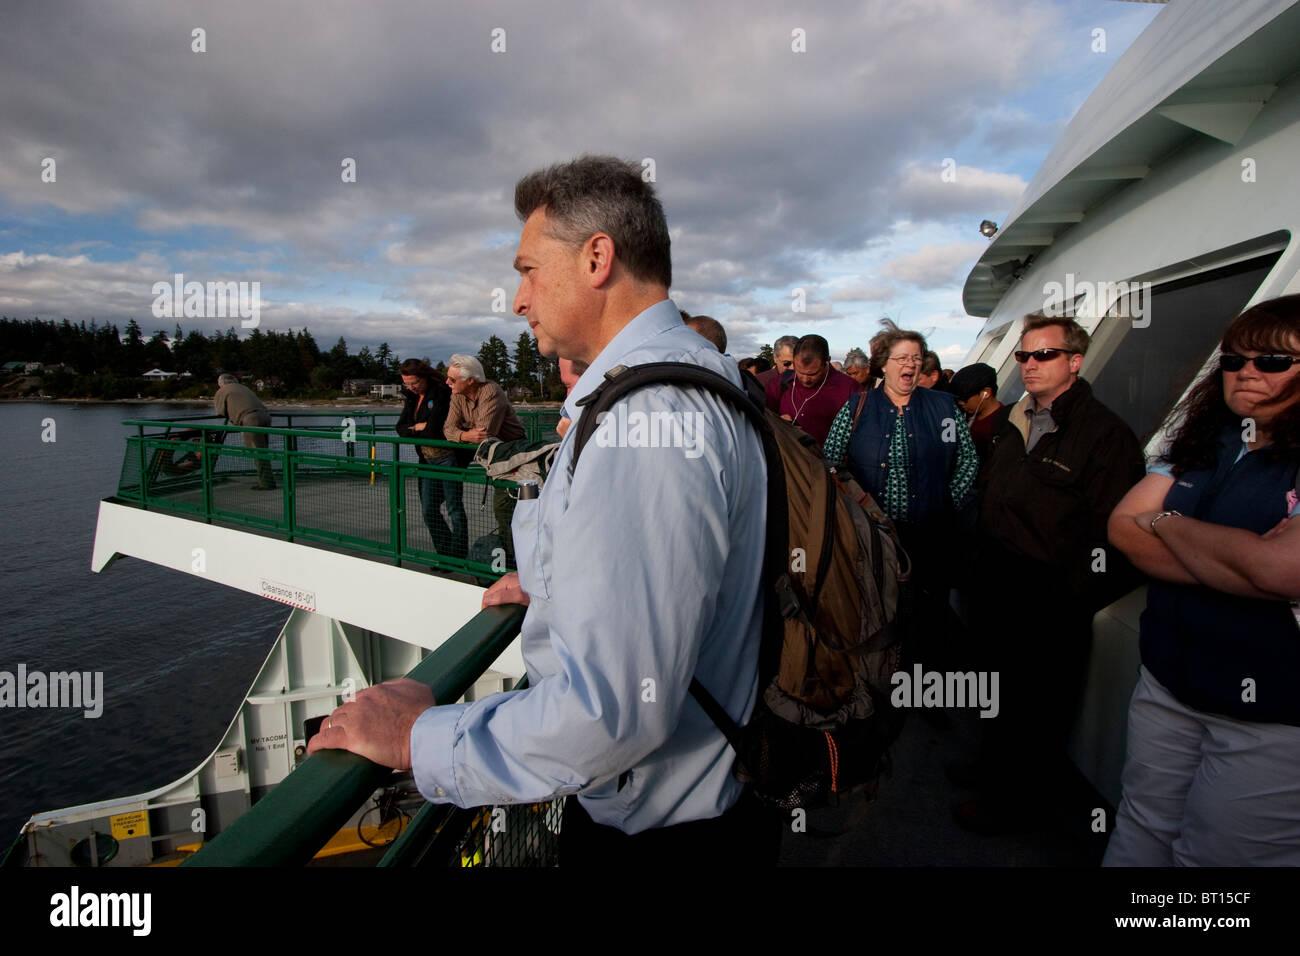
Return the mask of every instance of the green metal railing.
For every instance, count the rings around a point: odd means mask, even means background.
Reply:
[[[309,756],[275,788],[182,865],[191,866],[304,866],[367,800],[374,791],[392,780],[392,771],[347,751],[327,750]],[[451,701],[461,698],[517,634],[526,609],[515,604],[484,609],[406,675],[429,685],[436,700]],[[428,827],[435,819],[428,804],[416,818],[425,820],[416,831],[432,838],[440,832],[440,826]],[[408,859],[413,852],[413,836],[402,841]]]
[[[543,867],[559,865],[559,835],[564,799],[558,798],[547,802],[506,806],[460,808],[453,805],[425,803],[389,848],[377,867]],[[521,691],[529,685],[525,676],[514,687]]]
[[[487,578],[497,577],[514,563],[507,539],[513,482],[490,479],[481,468],[427,464],[417,460],[417,445],[468,455],[476,446],[385,435],[397,418],[396,413],[334,412],[275,413],[287,426],[264,428],[230,426],[211,415],[124,422],[136,432],[129,437],[115,499],[208,522],[239,525],[299,541],[385,558],[397,564],[416,563]],[[421,480],[437,483],[434,499],[460,496],[466,526],[463,538],[453,534],[450,511],[445,519],[437,506],[426,519],[421,498]],[[558,411],[518,412],[532,441],[553,437]],[[275,492],[261,491],[241,479],[256,479],[259,485],[276,484]]]

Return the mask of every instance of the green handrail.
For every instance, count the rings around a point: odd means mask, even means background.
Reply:
[[[427,565],[439,571],[495,580],[512,562],[507,552],[504,565],[491,540],[470,554],[453,557],[448,548],[407,533],[408,489],[413,478],[456,483],[468,488],[481,488],[477,512],[471,512],[470,491],[464,491],[467,520],[486,511],[487,489],[512,489],[513,481],[491,478],[479,467],[456,468],[402,460],[403,444],[469,453],[476,445],[368,432],[349,434],[347,443],[333,422],[329,429],[235,427],[208,415],[206,420],[127,420],[135,432],[127,437],[127,455],[114,501],[174,513],[196,520],[240,525],[283,536],[290,541],[310,542],[382,558],[400,566],[405,562]],[[364,521],[349,523],[340,517],[348,513],[343,507],[322,517],[319,494],[355,494],[338,490],[344,485],[315,485],[316,479],[368,475],[372,485],[378,475],[388,482],[386,529],[371,510]],[[281,474],[282,485],[276,506],[214,496],[214,484],[241,474],[251,474],[257,461],[273,461]],[[203,451],[202,468],[183,473],[166,469],[172,454],[190,450],[190,443],[176,440],[178,429],[196,436]],[[280,437],[266,449],[225,443],[230,432]],[[539,436],[555,412],[532,412],[527,421],[531,436]],[[316,498],[312,517],[303,518],[300,494]],[[374,500],[357,494],[351,504],[372,510]],[[214,455],[227,462],[220,475],[213,470]],[[484,542],[482,528],[472,542]],[[233,460],[247,463],[231,470]]]
[[[260,801],[181,865],[187,866],[304,866],[378,787],[383,787],[393,772],[349,751],[319,751],[307,759]],[[506,605],[484,609],[406,675],[429,685],[436,700],[453,701],[460,699],[518,633],[526,609],[520,605]]]
[[[417,867],[427,865],[443,866],[455,843],[460,840],[479,808],[462,809],[450,804],[435,804],[426,802],[402,831],[376,866],[381,868],[396,867]],[[528,688],[528,679],[526,675],[514,684],[514,691]]]

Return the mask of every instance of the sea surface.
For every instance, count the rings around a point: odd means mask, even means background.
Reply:
[[[134,559],[120,558],[102,574],[91,573],[90,564],[99,501],[116,491],[126,447],[123,420],[203,414],[202,406],[0,403],[0,671],[87,671],[103,673],[103,715],[89,720],[80,710],[0,708],[0,857],[8,849],[22,823],[33,813],[142,792],[173,782],[199,765],[220,740],[289,614],[282,604]]]

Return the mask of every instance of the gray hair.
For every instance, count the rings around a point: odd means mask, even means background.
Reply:
[[[448,363],[449,374],[452,369],[459,369],[458,379],[465,380],[472,378],[481,383],[485,381],[485,373],[481,363],[476,357],[459,354],[453,354]]]
[[[521,221],[526,221],[533,212],[544,208],[549,237],[579,248],[593,235],[603,232],[613,240],[616,257],[634,278],[644,282],[654,282],[667,288],[672,285],[670,239],[663,209],[652,184],[643,178],[641,165],[614,157],[585,155],[575,160],[528,174],[516,183],[515,210]]]
[[[866,354],[860,348],[853,348],[848,351],[844,360],[844,366],[847,368],[869,368],[871,363]]]
[[[218,385],[223,386],[235,384],[238,384],[238,379],[232,374],[224,373],[218,376]]]
[[[773,344],[773,355],[776,356],[782,349],[787,347],[794,351],[798,345],[800,340],[797,336],[788,335],[777,338]]]

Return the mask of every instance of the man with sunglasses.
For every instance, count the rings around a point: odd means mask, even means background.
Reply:
[[[1035,825],[1037,815],[1057,802],[1069,779],[1066,748],[1089,657],[1093,614],[1136,585],[1136,574],[1120,552],[1109,548],[1105,529],[1112,509],[1145,473],[1140,446],[1130,427],[1093,397],[1089,384],[1078,376],[1090,338],[1074,320],[1040,315],[1027,316],[1016,354],[1027,395],[999,417],[976,485],[980,496],[975,563],[981,577],[970,598],[977,645],[987,656],[983,666],[1000,674],[1000,713],[984,723],[985,737],[977,763],[950,768],[954,781],[980,790],[980,799],[956,807],[957,822],[978,833],[997,833]]]
[[[795,350],[800,340],[799,336],[787,335],[777,338],[773,345],[773,367],[761,373],[756,376],[760,384],[766,389],[773,380],[788,382],[794,378]]]

